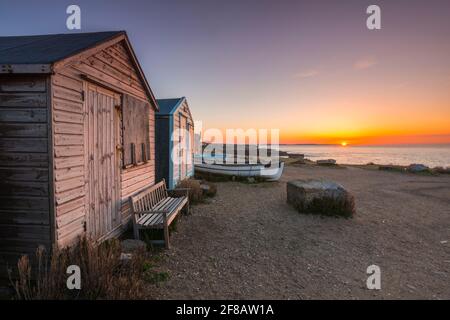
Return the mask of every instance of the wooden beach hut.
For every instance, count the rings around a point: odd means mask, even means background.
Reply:
[[[87,235],[98,242],[117,235],[124,230],[130,218],[129,197],[155,183],[155,161],[154,138],[156,101],[125,32],[88,33],[14,37],[0,37],[0,268],[15,263],[20,255],[34,252],[40,244],[50,249],[55,246],[62,247],[72,244],[79,236]]]
[[[158,99],[159,110],[156,114],[156,171],[157,181],[165,179],[169,188],[173,188],[182,180],[194,176],[194,121],[185,97],[170,99]]]

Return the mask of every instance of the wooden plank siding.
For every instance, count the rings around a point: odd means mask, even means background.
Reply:
[[[11,267],[15,266],[19,257],[25,253],[33,256],[38,246],[42,245],[50,250],[51,244],[50,191],[49,158],[48,154],[49,140],[49,119],[48,78],[44,76],[31,76],[1,75],[0,80],[0,278],[5,277],[6,266]]]
[[[187,168],[186,171],[186,175],[191,176],[189,175],[193,175],[194,171],[194,159],[193,159],[195,143],[194,138],[194,120],[191,114],[187,101],[185,100],[182,105],[180,109],[180,111],[187,119],[187,124],[189,124],[189,137],[186,137],[186,139],[189,139],[189,150],[187,150],[188,156],[191,157],[191,161],[186,164]]]
[[[71,245],[78,237],[85,234],[85,224],[87,220],[86,187],[87,155],[85,119],[86,115],[86,86],[92,81],[99,85],[103,85],[114,92],[120,94],[127,94],[148,102],[147,94],[125,46],[121,43],[117,43],[100,51],[93,51],[91,55],[72,62],[56,72],[52,77],[52,99],[53,113],[52,120],[54,136],[53,145],[54,178],[56,226],[56,241],[59,246]],[[129,218],[128,197],[146,186],[154,184],[155,180],[154,157],[154,112],[153,108],[149,112],[150,130],[150,141],[151,157],[149,162],[140,166],[127,169],[117,168],[120,172],[120,182],[122,186],[120,192],[121,226],[127,223]]]
[[[174,163],[173,172],[173,178],[174,184],[178,183],[182,180],[186,179],[188,173],[193,172],[193,164],[186,163],[186,155],[187,151],[191,156],[194,151],[194,143],[193,139],[194,133],[194,125],[192,117],[189,111],[189,107],[185,99],[182,104],[176,110],[173,115],[173,122],[174,126],[173,129],[175,133],[179,130],[186,130],[186,120],[190,127],[190,133],[191,137],[190,150],[186,150],[186,146],[181,144],[180,146],[178,142],[174,142],[175,151],[178,156],[180,156],[180,149],[183,153],[183,157],[180,161],[182,167],[180,176],[180,166]],[[181,118],[182,123],[180,123],[180,114]]]
[[[52,123],[54,137],[53,142],[53,180],[55,197],[54,201],[55,211],[55,241],[59,246],[69,245],[84,233],[85,210],[84,201],[85,188],[84,173],[84,131],[83,80],[67,68],[57,73],[52,76]]]
[[[170,139],[174,139],[173,144],[173,146],[174,150],[170,150],[171,154],[170,153],[171,158],[175,153],[178,158],[179,156],[180,148],[179,144],[178,137],[175,137],[179,131],[180,127],[180,118],[178,112],[173,113],[173,132],[169,133],[174,136]],[[178,184],[180,182],[179,165],[174,160],[173,164],[172,177],[174,185]]]

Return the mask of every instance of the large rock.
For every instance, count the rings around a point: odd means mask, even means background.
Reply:
[[[315,180],[310,179],[306,180],[295,180],[287,182],[287,202],[297,209],[300,213],[311,214],[320,214],[330,216],[338,216],[351,217],[355,214],[354,201],[354,197],[339,184],[331,181],[321,180]]]

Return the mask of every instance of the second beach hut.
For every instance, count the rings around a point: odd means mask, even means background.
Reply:
[[[194,166],[193,162],[194,152],[194,124],[192,115],[185,97],[170,99],[158,99],[159,110],[156,114],[156,154],[155,158],[156,164],[156,180],[159,181],[165,178],[168,188],[173,188],[181,181],[194,175]]]

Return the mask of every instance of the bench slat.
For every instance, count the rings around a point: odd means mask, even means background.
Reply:
[[[155,192],[152,193],[152,197],[153,197],[154,204],[156,204],[160,201],[158,195],[159,189],[158,187],[155,191]]]
[[[144,211],[144,209],[142,205],[142,202],[140,201],[137,202],[137,207],[138,211]]]
[[[153,207],[152,210],[158,211],[162,211],[164,210],[160,208],[163,206],[171,200],[171,198],[166,198],[162,200]]]
[[[155,220],[159,217],[157,216],[161,216],[161,214],[160,214],[154,213],[156,214],[146,214],[141,217],[137,222],[140,225],[144,225],[146,226],[154,224],[151,222]]]
[[[172,198],[174,199],[170,205],[169,204],[167,210],[170,212],[175,211],[178,207],[182,200],[181,198]]]
[[[161,215],[156,219],[155,224],[159,225],[163,225],[164,224],[164,220],[162,215]]]
[[[145,201],[146,197],[145,196],[140,200],[139,201],[140,205],[141,203],[141,210],[147,211],[145,210],[147,210],[147,206],[145,205]]]
[[[162,211],[164,210],[169,211],[168,208],[168,207],[174,200],[173,198],[169,197],[158,203],[159,204],[154,207],[154,210],[158,210]]]
[[[154,202],[153,194],[149,194],[147,197],[147,198],[149,209],[150,210],[154,207],[155,203]]]
[[[144,226],[157,225],[162,225],[163,223],[163,214],[156,214],[150,219],[146,220],[143,224]]]
[[[143,199],[144,206],[145,210],[150,210],[151,208],[151,207],[148,195],[146,195]]]
[[[159,197],[160,188],[158,188],[153,195],[155,200],[155,204],[159,203],[162,199]]]
[[[159,199],[163,199],[164,198],[163,193],[163,188],[159,188],[158,193],[157,194]]]

